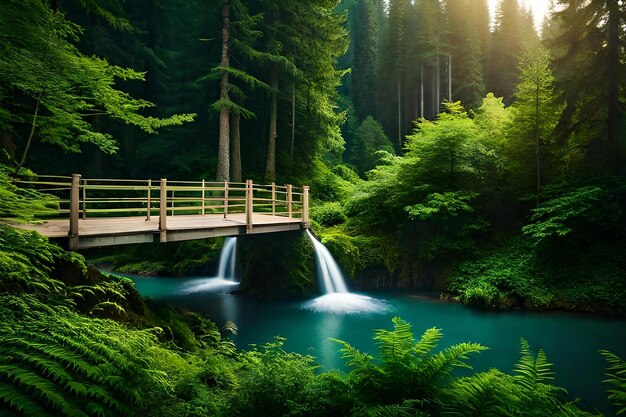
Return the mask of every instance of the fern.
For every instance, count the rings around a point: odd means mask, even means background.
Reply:
[[[520,400],[514,394],[515,385],[509,380],[513,378],[495,369],[489,371],[476,374],[469,377],[460,378],[452,382],[445,390],[443,415],[453,417],[468,417],[472,416],[489,417],[506,417],[511,415],[510,409],[515,409]]]
[[[515,366],[515,376],[518,383],[528,391],[532,391],[536,388],[537,384],[554,379],[554,373],[551,369],[553,364],[548,362],[545,352],[541,349],[537,352],[536,358],[533,354],[527,341],[522,338],[521,343],[520,359]]]
[[[394,328],[392,331],[384,329],[375,330],[374,334],[374,339],[377,343],[381,358],[384,363],[404,363],[413,350],[414,344],[413,334],[409,323],[397,317],[393,317],[392,321]]]
[[[3,404],[5,408],[13,409],[23,415],[30,416],[40,416],[44,417],[49,416],[53,416],[53,414],[38,403],[30,396],[16,386],[2,381],[0,381],[0,404]]]
[[[617,415],[626,414],[626,361],[620,358],[616,355],[606,350],[601,350],[600,353],[608,363],[607,374],[608,379],[604,380],[603,382],[611,384],[614,388],[608,390],[609,395],[608,398],[610,402],[618,407]]]
[[[477,343],[459,343],[428,357],[424,360],[420,370],[420,376],[424,384],[435,384],[439,379],[449,376],[454,368],[461,367],[471,369],[471,366],[465,362],[469,357],[469,353],[476,353],[489,349]]]

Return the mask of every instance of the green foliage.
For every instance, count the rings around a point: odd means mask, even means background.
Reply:
[[[329,380],[325,377],[314,374],[317,367],[312,356],[303,356],[298,354],[285,352],[282,348],[284,339],[278,338],[273,342],[265,344],[259,350],[255,349],[244,354],[239,371],[239,383],[237,388],[233,393],[232,401],[226,415],[239,416],[295,416],[326,415],[330,410],[325,410],[323,394],[338,395],[328,392],[328,388],[324,387]]]
[[[360,126],[356,129],[351,158],[359,169],[359,173],[363,174],[376,166],[383,159],[384,155],[389,154],[393,155],[395,152],[393,146],[386,135],[381,125],[371,116],[367,116]]]
[[[441,330],[434,328],[426,330],[419,341],[415,341],[410,324],[395,316],[393,320],[394,330],[377,329],[374,337],[380,353],[380,363],[376,363],[371,355],[362,353],[346,342],[337,340],[342,346],[343,358],[352,369],[347,377],[357,399],[364,404],[400,404],[405,400],[413,399],[421,401],[429,407],[433,407],[437,404],[438,386],[446,383],[453,369],[461,367],[470,368],[466,361],[471,353],[483,351],[486,347],[475,343],[463,343],[454,345],[436,353],[431,353],[442,337]]]
[[[278,299],[283,298],[297,298],[311,294],[315,291],[313,248],[309,240],[304,233],[285,232],[281,233],[250,235],[238,242],[238,262],[241,266],[242,276],[240,289],[248,294],[258,296]]]
[[[325,227],[330,227],[338,225],[343,223],[346,221],[346,217],[344,213],[340,203],[336,202],[329,202],[318,206],[314,206],[311,210],[311,218],[315,221],[321,225]]]
[[[321,241],[329,250],[348,274],[351,278],[356,278],[360,272],[379,267],[381,265],[385,265],[391,272],[394,267],[392,259],[394,259],[393,247],[379,238],[371,236],[355,235],[340,228],[333,229],[324,231],[321,237]]]
[[[426,198],[424,204],[418,204],[404,208],[411,218],[423,220],[439,217],[444,221],[448,221],[460,214],[464,213],[471,213],[474,211],[469,202],[478,195],[465,192],[449,192],[444,194],[436,193],[429,194]]]
[[[129,331],[114,323],[80,317],[68,309],[47,307],[30,297],[17,297],[3,295],[2,304],[1,341],[3,348],[0,358],[0,373],[3,377],[3,387],[1,399],[5,406],[15,411],[39,410],[36,414],[73,416],[100,415],[132,415],[142,406],[142,391],[149,389],[166,391],[168,387],[163,371],[158,368],[151,352],[158,350],[155,336],[149,332]],[[47,332],[39,331],[43,326]]]
[[[498,249],[482,252],[477,259],[462,262],[454,272],[447,288],[464,302],[494,308],[507,308],[519,304],[532,308],[555,308],[618,313],[623,312],[623,301],[626,296],[626,284],[623,279],[624,267],[619,254],[623,249],[623,245],[612,243],[595,243],[585,246],[585,257],[574,251],[568,256],[564,251],[559,258],[547,257],[537,251],[529,242],[518,239]]]
[[[39,193],[35,190],[26,188],[18,187],[12,182],[10,175],[14,173],[15,169],[0,163],[0,218],[7,219],[16,222],[23,222],[36,221],[37,218],[58,213],[59,207],[59,203],[56,197],[46,194]],[[24,176],[30,174],[24,169],[19,173]],[[30,173],[33,177],[35,175]]]
[[[547,243],[554,245],[560,245],[567,243],[574,245],[589,241],[589,234],[620,238],[626,235],[623,222],[625,214],[622,208],[626,197],[626,186],[618,182],[617,186],[604,185],[596,186],[584,186],[563,193],[545,202],[538,208],[533,210],[532,223],[524,226],[523,233],[534,241],[536,245]]]
[[[329,166],[320,160],[317,160],[313,162],[314,175],[311,180],[311,194],[315,199],[323,201],[340,201],[347,195],[352,192],[354,177],[351,171],[344,166],[338,166],[336,174]]]
[[[608,389],[610,402],[618,407],[617,415],[626,413],[626,361],[625,361],[609,351],[601,350],[600,353],[606,360],[608,364],[607,371],[608,380],[603,381],[610,384],[614,387],[609,390]]]
[[[56,145],[67,151],[78,152],[82,143],[90,143],[107,153],[115,152],[118,146],[110,134],[102,132],[94,126],[92,115],[105,114],[124,123],[134,125],[150,134],[161,128],[193,121],[195,114],[179,114],[163,119],[140,114],[141,110],[154,106],[151,102],[134,98],[129,94],[116,88],[116,83],[127,80],[143,80],[145,74],[110,64],[104,59],[82,54],[75,45],[83,30],[79,26],[65,19],[64,14],[55,12],[45,3],[33,0],[23,2],[11,0],[6,3],[0,16],[0,25],[3,41],[0,45],[0,107],[9,120],[2,126],[10,131],[18,130],[24,125],[33,128],[42,141]],[[112,16],[99,6],[96,10],[99,15]]]
[[[208,239],[195,241],[173,242],[165,244],[145,244],[129,246],[126,251],[100,251],[90,254],[91,261],[97,264],[105,265],[120,273],[151,275],[155,274],[181,276],[193,274],[212,274],[215,270],[215,264],[222,245],[222,239]]]
[[[476,239],[489,228],[487,221],[478,214],[476,208],[482,191],[489,192],[490,183],[499,175],[492,144],[480,128],[462,109],[459,103],[448,103],[445,110],[434,123],[422,119],[416,123],[415,133],[408,137],[405,156],[401,157],[388,156],[383,163],[369,172],[367,181],[357,185],[355,191],[345,204],[345,212],[349,218],[348,226],[358,233],[382,237],[385,242],[394,242],[396,257],[390,270],[401,268],[403,274],[412,275],[427,263],[440,261],[449,257],[467,256],[476,246]]]

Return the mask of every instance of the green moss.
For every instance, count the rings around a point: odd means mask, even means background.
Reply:
[[[242,271],[242,278],[240,289],[245,293],[268,298],[291,298],[309,295],[315,292],[313,249],[312,245],[303,232],[290,232],[255,235],[248,235],[238,240],[238,258]]]

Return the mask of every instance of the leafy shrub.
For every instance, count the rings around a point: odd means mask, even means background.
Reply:
[[[522,304],[534,308],[554,308],[625,313],[626,283],[623,278],[626,273],[626,267],[621,259],[621,255],[626,249],[624,243],[609,242],[600,244],[590,244],[586,249],[584,256],[546,257],[526,240],[519,238],[504,246],[485,253],[479,258],[462,262],[456,269],[447,285],[448,290],[457,295],[463,302],[491,307],[508,307],[514,304]]]
[[[591,242],[613,238],[622,239],[626,234],[626,213],[623,209],[626,199],[626,185],[617,179],[617,184],[605,184],[585,186],[559,193],[556,197],[546,201],[539,207],[533,210],[532,223],[523,227],[523,233],[537,246],[542,246],[550,248],[558,248],[561,252],[565,244],[572,246],[587,245]]]
[[[336,202],[332,202],[328,203],[325,203],[321,205],[313,207],[311,211],[311,218],[317,222],[321,225],[325,227],[330,227],[344,223],[346,221],[346,217],[344,213],[340,203]]]
[[[235,392],[227,414],[233,416],[256,416],[260,417],[303,416],[320,415],[320,408],[316,403],[321,400],[319,391],[323,389],[323,385],[315,373],[317,367],[312,356],[305,356],[294,353],[287,353],[282,348],[284,339],[278,338],[273,342],[265,344],[259,350],[255,349],[245,353],[242,359],[243,363],[239,373],[239,386]]]

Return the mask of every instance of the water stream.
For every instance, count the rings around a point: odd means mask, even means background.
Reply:
[[[232,291],[238,288],[239,283],[236,278],[235,272],[236,268],[236,237],[227,237],[221,250],[216,275],[215,277],[203,278],[189,282],[182,286],[178,291],[184,294],[209,291],[210,292],[227,292]]]
[[[373,330],[381,328],[391,328],[391,317],[399,316],[413,324],[415,337],[430,327],[442,328],[445,335],[438,348],[462,342],[476,342],[489,346],[489,350],[473,357],[470,362],[475,371],[485,371],[494,367],[510,373],[519,357],[520,338],[526,338],[533,349],[544,349],[556,373],[555,384],[567,388],[571,398],[581,397],[583,406],[591,410],[596,408],[611,416],[613,411],[606,398],[608,386],[603,382],[606,364],[597,351],[605,348],[626,359],[626,320],[587,315],[551,312],[509,311],[487,311],[474,309],[460,304],[440,302],[435,294],[419,293],[408,291],[382,291],[366,294],[355,294],[348,291],[340,269],[327,250],[311,236],[318,259],[318,274],[323,295],[305,302],[282,302],[256,299],[231,293],[238,287],[234,272],[236,240],[225,240],[216,277],[206,278],[160,278],[132,277],[142,295],[166,300],[176,305],[204,313],[220,326],[229,319],[237,324],[239,331],[234,340],[238,347],[245,349],[251,344],[260,344],[271,341],[278,335],[286,337],[285,350],[314,355],[324,371],[344,367],[338,344],[328,339],[335,338],[347,341],[359,350],[375,354],[377,350],[372,338]]]
[[[315,238],[311,232],[307,229],[306,234],[314,246],[317,268],[317,272],[319,284],[322,295],[314,299],[304,303],[301,307],[317,312],[339,314],[383,313],[391,307],[385,301],[364,295],[349,292],[343,275],[333,256],[325,246]]]

